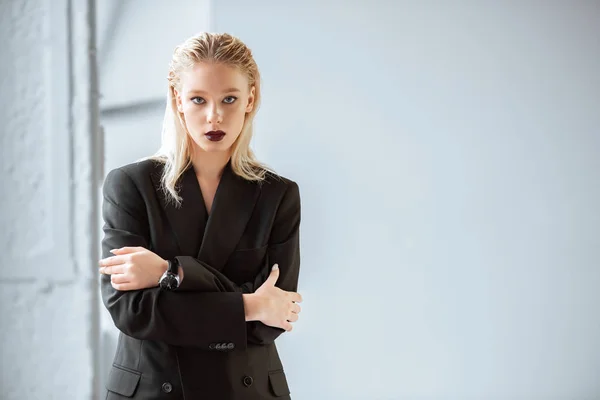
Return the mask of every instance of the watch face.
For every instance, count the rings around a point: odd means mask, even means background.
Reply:
[[[178,286],[178,280],[176,275],[169,273],[168,273],[161,279],[160,283],[160,287],[163,289],[168,290],[173,290],[177,288]]]

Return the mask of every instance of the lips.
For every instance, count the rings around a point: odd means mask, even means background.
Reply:
[[[217,131],[210,131],[205,134],[208,140],[213,141],[218,141],[222,140],[226,133],[220,130],[215,130]]]

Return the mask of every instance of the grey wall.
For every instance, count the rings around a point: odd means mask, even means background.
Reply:
[[[2,187],[0,191],[0,250],[2,255],[0,281],[0,398],[4,400],[63,399],[91,399],[99,386],[98,374],[99,342],[96,251],[99,238],[95,233],[97,213],[95,198],[100,177],[97,142],[97,88],[95,78],[93,1],[66,0],[40,1],[0,1],[0,135],[0,172]]]
[[[238,34],[254,51],[264,78],[264,101],[259,116],[255,150],[266,161],[299,182],[303,203],[301,291],[305,299],[302,316],[294,331],[280,340],[280,348],[295,399],[597,399],[600,395],[600,314],[596,311],[600,300],[600,238],[598,234],[600,194],[600,5],[597,1],[551,2],[465,2],[353,1],[253,2],[227,0],[215,2],[215,30]]]

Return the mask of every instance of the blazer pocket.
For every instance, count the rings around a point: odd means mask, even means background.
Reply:
[[[231,277],[234,282],[238,283],[242,282],[253,281],[256,276],[261,270],[264,265],[265,258],[267,254],[268,244],[259,248],[236,250],[230,256],[226,264],[226,274]]]
[[[128,397],[132,397],[137,389],[141,376],[140,372],[135,371],[121,367],[115,364],[113,364],[107,380],[106,387],[109,391]]]
[[[285,374],[283,370],[276,371],[269,371],[269,381],[272,392],[278,397],[290,394],[290,392]]]

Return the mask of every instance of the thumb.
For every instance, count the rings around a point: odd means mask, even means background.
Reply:
[[[271,271],[269,276],[265,283],[267,283],[273,286],[274,286],[279,276],[279,271],[278,264],[274,264]]]

